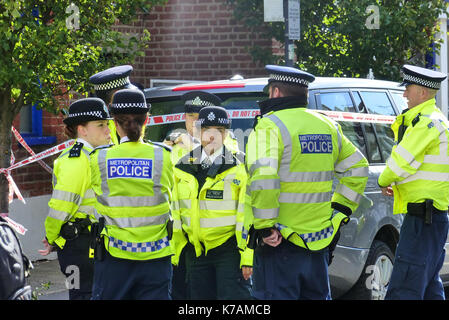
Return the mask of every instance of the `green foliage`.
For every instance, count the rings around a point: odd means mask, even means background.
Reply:
[[[435,49],[439,49],[441,41],[437,39],[437,35],[440,30],[437,22],[439,15],[447,9],[447,3],[440,0],[414,1],[400,0],[337,0],[307,1],[301,0],[301,40],[295,41],[298,60],[297,67],[321,76],[332,76],[365,77],[371,67],[376,78],[394,80],[398,80],[400,75],[399,70],[404,63],[411,63],[419,65],[425,65],[425,54],[431,52],[431,43],[435,43]],[[227,0],[234,8],[234,15],[236,19],[242,21],[255,32],[261,32],[282,42],[284,41],[284,23],[280,22],[270,23],[263,22],[263,0]],[[265,63],[281,63],[280,58],[272,55],[267,49],[253,48],[251,51],[255,59]],[[379,28],[367,28],[373,13],[367,9],[371,4],[379,7]]]
[[[165,3],[166,0],[117,0],[113,1],[99,0],[85,0],[73,1],[79,13],[79,21],[75,16],[76,12],[69,1],[55,0],[51,1],[39,0],[3,0],[0,4],[0,33],[2,37],[0,44],[0,96],[11,97],[11,106],[0,106],[2,108],[10,108],[15,115],[23,105],[39,101],[41,107],[51,111],[57,112],[57,103],[55,99],[66,91],[85,93],[89,90],[88,78],[97,71],[121,63],[132,63],[136,56],[141,56],[150,39],[149,32],[145,30],[142,35],[125,34],[112,29],[115,24],[130,24],[137,16],[137,12],[149,10],[152,6]]]

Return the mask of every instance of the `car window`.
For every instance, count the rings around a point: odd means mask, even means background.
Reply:
[[[317,108],[319,109],[331,111],[336,111],[355,112],[355,108],[350,95],[349,92],[344,91],[340,92],[328,92],[330,93],[322,92],[316,95],[317,99]],[[366,157],[366,148],[365,141],[362,129],[360,123],[354,122],[349,122],[341,121],[339,123],[342,129],[343,133]]]
[[[400,113],[405,109],[408,108],[407,101],[403,96],[403,92],[401,91],[391,91],[391,94],[395,104],[397,107]]]
[[[395,112],[393,106],[388,97],[387,92],[367,91],[360,91],[360,94],[365,107],[369,113],[375,114],[395,116]]]

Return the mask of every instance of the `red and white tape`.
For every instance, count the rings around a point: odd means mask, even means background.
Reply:
[[[394,116],[360,113],[334,111],[320,110],[313,110],[326,115],[336,121],[351,122],[373,123],[384,124],[390,124],[394,122],[396,116]],[[185,113],[176,113],[172,114],[151,116],[146,126],[151,126],[183,122],[185,121]],[[227,110],[230,119],[252,119],[261,113],[258,109],[238,109],[234,110]]]

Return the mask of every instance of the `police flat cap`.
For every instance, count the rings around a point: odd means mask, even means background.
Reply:
[[[283,66],[271,65],[266,65],[265,68],[269,74],[269,78],[268,83],[274,82],[278,82],[308,87],[310,83],[315,80],[315,76],[309,73],[295,68]]]
[[[400,86],[406,85],[405,86],[412,84],[423,86],[431,89],[440,90],[441,82],[446,79],[447,75],[443,73],[436,71],[416,66],[409,65],[405,64],[401,69],[403,73],[403,81]]]
[[[133,71],[133,67],[129,65],[123,65],[110,68],[97,73],[90,77],[89,80],[94,86],[94,91],[107,91],[120,88],[132,88],[136,87],[130,83],[129,76],[132,71]]]
[[[231,122],[228,116],[227,112],[223,107],[215,106],[208,106],[210,107],[205,107],[200,110],[198,120],[200,123],[201,127],[215,126],[219,126],[227,128],[230,128]]]
[[[135,89],[123,89],[116,91],[113,97],[112,102],[110,106],[110,112],[113,114],[140,114],[149,113],[151,105],[146,103],[145,97],[142,91]]]
[[[79,124],[84,122],[100,120],[106,120],[111,119],[106,105],[102,99],[92,97],[90,98],[86,98],[80,99],[72,103],[69,108],[69,112],[67,117],[62,121],[67,125],[72,125]]]
[[[203,107],[214,106],[221,106],[222,101],[219,97],[213,94],[207,92],[199,91],[192,91],[184,94],[181,98],[184,102],[185,110],[186,113],[199,113]]]

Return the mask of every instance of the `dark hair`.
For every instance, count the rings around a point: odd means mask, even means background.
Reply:
[[[142,128],[146,119],[146,113],[144,114],[113,114],[114,118],[125,132],[130,141],[138,141],[142,133]]]
[[[65,135],[71,139],[76,139],[78,135],[77,129],[79,125],[85,126],[88,123],[86,122],[82,122],[82,123],[67,125],[65,127]]]
[[[280,82],[271,82],[270,85],[272,88],[277,87],[284,96],[306,96],[307,98],[308,92],[308,87],[301,86],[293,84],[291,84]]]

